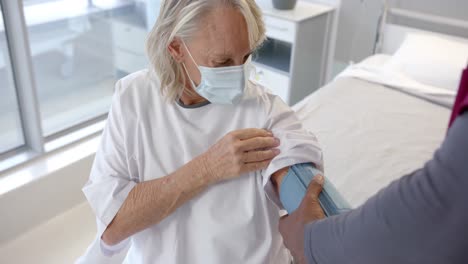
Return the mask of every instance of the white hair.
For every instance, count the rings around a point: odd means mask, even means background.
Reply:
[[[176,36],[184,40],[190,38],[200,28],[196,25],[204,15],[215,7],[226,6],[236,8],[241,12],[245,19],[247,25],[250,44],[251,49],[253,50],[260,46],[266,38],[265,33],[265,28],[261,11],[254,0],[163,0],[161,4],[160,14],[146,41],[146,51],[150,64],[151,69],[157,76],[160,82],[163,95],[169,100],[173,102],[178,99],[184,90],[185,77],[183,68],[171,55],[167,49]]]

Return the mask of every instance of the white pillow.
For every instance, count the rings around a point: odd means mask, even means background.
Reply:
[[[418,33],[409,33],[406,37],[403,43],[386,66],[400,71],[412,79],[423,84],[457,91],[462,72],[466,68],[468,61],[468,40],[466,43],[453,39],[445,38],[441,36]]]

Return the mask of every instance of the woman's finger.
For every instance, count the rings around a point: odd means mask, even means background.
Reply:
[[[272,137],[257,137],[249,139],[245,140],[242,140],[239,147],[241,151],[250,151],[260,149],[269,149],[277,147],[280,145],[280,140],[276,138]]]
[[[256,162],[250,163],[245,163],[242,167],[242,174],[244,173],[261,170],[266,168],[270,164],[271,160],[267,160],[267,161]]]
[[[272,159],[280,153],[280,149],[268,149],[270,150],[265,150],[253,151],[245,152],[244,157],[243,159],[245,163],[258,162]]]
[[[257,137],[272,137],[273,135],[272,133],[264,129],[250,128],[246,129],[237,130],[230,133],[240,140],[244,140]]]

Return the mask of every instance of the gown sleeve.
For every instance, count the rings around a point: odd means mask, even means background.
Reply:
[[[113,219],[126,199],[129,193],[137,183],[138,178],[132,178],[128,169],[128,160],[129,156],[126,150],[125,143],[125,125],[123,119],[121,103],[121,82],[116,83],[116,89],[114,94],[111,108],[109,112],[107,122],[101,138],[101,142],[96,154],[89,179],[82,189],[96,217],[97,227],[97,237],[100,241],[101,236]],[[101,239],[100,244],[102,252],[106,255],[112,255],[118,252],[128,244],[128,239],[118,245],[113,247],[107,246]]]
[[[282,208],[276,193],[270,179],[271,175],[280,169],[301,163],[313,163],[317,169],[323,171],[323,160],[322,151],[314,134],[305,129],[293,110],[276,95],[266,94],[266,122],[264,128],[273,132],[274,136],[280,138],[280,144],[279,148],[281,153],[273,159],[268,167],[262,171],[263,183],[266,192],[269,198],[277,205]]]

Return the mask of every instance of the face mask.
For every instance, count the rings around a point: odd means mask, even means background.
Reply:
[[[201,82],[197,87],[190,76],[189,76],[192,86],[199,95],[205,98],[212,103],[217,104],[235,104],[242,98],[245,87],[250,76],[251,67],[251,60],[250,56],[244,65],[236,66],[212,68],[208,67],[200,66],[196,63],[184,42],[184,45],[188,51],[189,55],[194,63],[198,68],[201,74]],[[189,74],[184,63],[183,65],[185,71]]]

